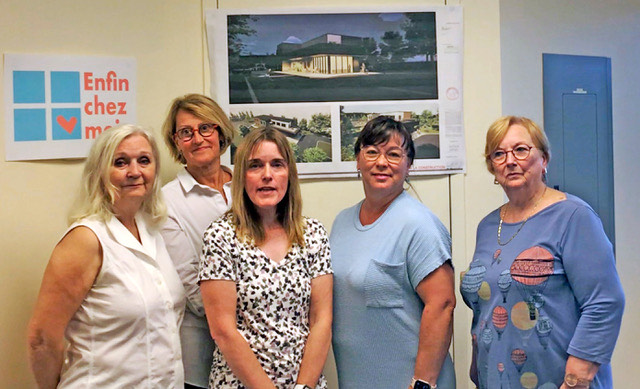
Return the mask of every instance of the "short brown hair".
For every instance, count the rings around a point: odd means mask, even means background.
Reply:
[[[387,116],[381,115],[369,120],[365,125],[359,135],[354,146],[355,155],[358,155],[362,148],[368,146],[376,146],[380,144],[388,142],[394,135],[398,135],[402,140],[402,146],[411,165],[415,156],[415,146],[411,134],[401,122]]]

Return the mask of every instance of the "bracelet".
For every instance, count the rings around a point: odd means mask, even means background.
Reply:
[[[565,375],[564,379],[564,383],[567,387],[572,388],[589,388],[591,383],[591,380],[583,378],[578,378],[575,374],[571,373],[569,373]]]
[[[294,387],[294,389],[312,389],[312,388],[304,384],[296,384]]]

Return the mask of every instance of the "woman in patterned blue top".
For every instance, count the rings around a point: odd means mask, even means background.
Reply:
[[[545,133],[528,118],[508,116],[496,120],[488,130],[485,154],[488,169],[507,194],[508,202],[484,218],[478,226],[475,253],[469,268],[462,276],[461,292],[465,302],[474,312],[471,331],[473,342],[473,359],[469,375],[479,388],[612,388],[610,360],[619,331],[624,305],[624,296],[616,269],[612,246],[605,234],[600,220],[591,207],[575,196],[549,188],[545,182],[546,169],[550,156],[549,145]]]
[[[333,282],[327,233],[319,221],[301,216],[302,206],[294,155],[286,137],[272,127],[251,131],[237,150],[232,185],[232,209],[212,223],[205,232],[199,275],[201,292],[212,336],[218,347],[214,352],[213,363],[209,380],[209,388],[222,389],[258,388],[263,389],[326,389],[327,383],[322,373],[331,340],[332,302],[332,288]]]

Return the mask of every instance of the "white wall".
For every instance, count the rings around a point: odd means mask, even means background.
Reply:
[[[637,153],[640,137],[638,126],[640,122],[640,76],[638,70],[640,59],[640,0],[619,1],[579,0],[562,1],[552,0],[501,0],[500,5],[501,23],[502,101],[503,113],[527,116],[539,123],[543,123],[542,72],[542,53],[611,57],[612,78],[615,214],[616,252],[618,268],[627,298],[627,304],[621,333],[612,363],[615,387],[626,388],[636,380],[636,371],[625,367],[640,365],[640,356],[637,352],[637,331],[640,326],[640,309],[634,301],[640,290],[637,280],[640,276],[640,265],[633,242],[637,242],[640,229],[640,211],[638,196],[640,189],[640,172]]]

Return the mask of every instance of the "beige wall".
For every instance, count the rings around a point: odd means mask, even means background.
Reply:
[[[62,0],[3,0],[0,4],[0,46],[4,53],[28,53],[82,55],[129,56],[137,58],[138,74],[137,107],[138,123],[159,129],[169,102],[175,96],[188,92],[207,92],[209,79],[202,22],[203,8],[237,8],[264,7],[263,0],[168,0],[90,1]],[[78,184],[82,161],[4,162],[4,109],[0,113],[0,191],[0,313],[0,388],[26,388],[35,386],[26,360],[25,330],[49,254],[66,227],[65,217]],[[414,179],[413,183],[422,199],[451,229],[454,245],[454,262],[457,273],[465,268],[473,252],[476,226],[481,217],[501,203],[502,194],[484,168],[481,158],[484,132],[489,123],[501,113],[500,89],[499,0],[449,0],[448,5],[464,5],[465,32],[464,99],[468,174]],[[329,227],[338,211],[362,198],[361,184],[355,180],[306,181],[302,186],[305,214],[318,218]],[[456,312],[455,331],[453,349],[460,389],[470,387],[466,375],[470,352],[468,337],[470,313],[460,302]],[[163,180],[168,181],[175,175],[177,168],[163,148]],[[268,3],[270,7],[287,7],[302,3],[317,4],[311,1],[274,0]],[[402,1],[403,5],[444,5],[444,1],[415,1]],[[326,369],[333,388],[337,388],[331,361]],[[388,5],[388,0],[362,1],[362,5]],[[322,2],[326,6],[343,6],[345,1],[332,0]]]
[[[201,31],[201,4],[197,1],[89,1],[3,0],[0,4],[0,47],[4,53],[25,53],[122,56],[136,57],[138,67],[137,114],[139,123],[158,128],[171,97],[191,91],[203,92],[203,39]],[[26,359],[25,330],[49,254],[66,227],[66,214],[81,174],[82,162],[71,161],[4,162],[5,110],[0,111],[0,125],[3,129],[0,141],[0,297],[0,388],[28,388],[34,386]]]

